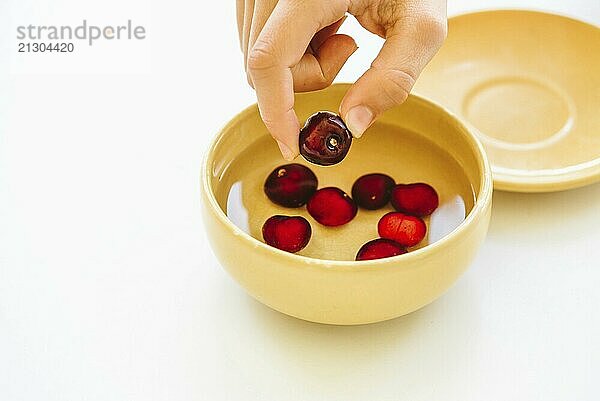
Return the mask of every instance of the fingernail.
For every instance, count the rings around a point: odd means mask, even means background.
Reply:
[[[282,142],[278,140],[276,140],[280,150],[285,160],[289,161],[293,160],[296,156],[295,152],[292,151],[287,145]]]
[[[367,107],[363,105],[358,105],[349,110],[346,116],[345,121],[350,131],[355,138],[360,138],[366,130],[371,124],[374,116],[371,110]]]

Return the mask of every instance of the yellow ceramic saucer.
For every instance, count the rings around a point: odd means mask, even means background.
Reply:
[[[493,169],[495,189],[525,192],[541,192],[562,190],[586,185],[600,180],[600,28],[564,16],[524,10],[493,10],[461,15],[450,19],[447,41],[417,82],[416,91],[441,103],[475,128],[485,147]]]

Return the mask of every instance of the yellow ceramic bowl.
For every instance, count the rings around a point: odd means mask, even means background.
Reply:
[[[272,204],[263,193],[263,182],[270,171],[284,162],[260,119],[256,105],[246,109],[232,119],[213,140],[203,164],[202,179],[202,203],[205,226],[214,252],[224,268],[257,300],[283,313],[314,322],[349,325],[376,322],[407,314],[429,303],[441,295],[468,266],[486,234],[490,217],[492,185],[491,171],[481,144],[457,118],[436,104],[416,96],[411,96],[404,104],[387,112],[359,140],[355,140],[348,156],[342,163],[331,167],[310,166],[319,178],[319,187],[335,185],[349,193],[354,179],[366,173],[379,172],[390,174],[398,182],[428,182],[436,188],[440,197],[440,207],[427,219],[428,237],[408,254],[386,259],[358,262],[352,261],[361,244],[377,237],[376,225],[379,218],[392,208],[376,211],[360,210],[356,218],[345,226],[334,228],[322,227],[306,213],[305,208],[287,209]],[[290,254],[263,244],[261,236],[261,224],[272,214],[303,215],[310,221],[314,232],[309,245],[298,254]],[[301,120],[318,110],[336,110],[349,85],[338,84],[322,91],[296,95],[296,110]]]

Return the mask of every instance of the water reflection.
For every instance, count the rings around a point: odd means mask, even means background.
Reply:
[[[227,201],[227,216],[235,225],[246,233],[250,234],[249,219],[248,211],[246,209],[243,205],[242,192],[242,182],[239,181],[234,183],[230,189]]]
[[[438,207],[430,217],[429,228],[429,244],[437,241],[447,235],[460,225],[466,216],[466,208],[464,200],[460,195],[457,195],[449,201],[442,204]]]

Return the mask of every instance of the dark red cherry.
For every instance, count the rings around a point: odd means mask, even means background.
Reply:
[[[394,187],[395,183],[393,179],[387,175],[378,173],[364,175],[356,180],[352,188],[352,197],[359,207],[372,210],[378,209],[384,206],[389,202],[392,188]]]
[[[315,164],[327,166],[339,163],[344,159],[350,148],[352,141],[352,135],[341,118],[337,114],[325,111],[321,111],[312,115],[301,130],[299,137],[299,142],[300,154],[308,161]]]
[[[438,207],[439,203],[438,195],[434,188],[427,184],[423,183],[413,183],[411,184],[398,184],[392,189],[391,200],[392,206],[398,211],[412,215],[421,217],[429,215]]]
[[[266,220],[262,228],[263,238],[267,244],[282,250],[293,253],[297,252],[304,248],[308,243],[311,237],[312,231],[310,224],[304,217],[298,216],[291,216],[275,215]]]
[[[406,248],[398,243],[389,239],[380,238],[369,241],[361,247],[356,256],[356,261],[378,259],[390,257],[403,254],[407,252]]]
[[[326,226],[337,226],[345,224],[352,220],[357,215],[357,207],[352,198],[339,188],[333,187],[328,187],[317,190],[307,203],[307,211],[316,221]]]
[[[378,223],[378,232],[381,237],[395,241],[404,246],[409,247],[413,246],[422,241],[425,236],[427,229],[425,223],[421,218],[399,212],[390,212],[383,216]]]
[[[265,182],[264,187],[265,193],[270,200],[275,203],[285,207],[295,208],[304,205],[315,192],[317,188],[318,183],[316,175],[307,167],[300,164],[294,163],[277,167],[270,173]]]

